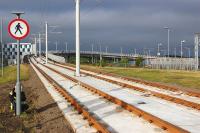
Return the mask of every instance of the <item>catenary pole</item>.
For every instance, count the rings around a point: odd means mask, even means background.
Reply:
[[[56,40],[56,54],[57,52],[57,48],[58,42]]]
[[[91,47],[92,45],[92,65],[94,62],[94,60],[93,57],[94,59],[93,55],[94,47],[93,49],[94,45],[92,43]]]
[[[48,24],[46,20],[45,25],[45,32],[46,40],[45,38],[46,42],[46,65],[48,62]]]
[[[66,54],[68,51],[68,43],[66,41]]]
[[[76,0],[76,76],[80,76],[80,0]]]
[[[41,34],[39,32],[39,57],[41,57]]]
[[[169,51],[170,47],[169,49],[170,45],[169,47],[170,43],[169,45],[170,41],[170,28],[168,27],[164,27],[165,30],[166,28],[168,33],[167,40],[168,45],[167,48],[167,53],[169,58]]]
[[[35,56],[37,56],[37,37],[35,37]]]

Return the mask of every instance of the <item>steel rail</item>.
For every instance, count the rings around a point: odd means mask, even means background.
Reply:
[[[162,84],[148,81],[136,79],[128,77],[123,76],[119,76],[115,74],[107,73],[100,71],[96,70],[92,70],[88,68],[81,68],[81,69],[97,73],[105,75],[114,77],[123,79],[125,80],[134,82],[147,85],[149,86],[156,87],[160,89],[168,90],[174,92],[176,92],[181,91],[185,93],[183,94],[187,94],[186,95],[200,98],[200,93],[192,91],[180,89],[180,88],[172,86]]]
[[[179,98],[171,96],[164,94],[149,90],[143,89],[145,88],[138,87],[125,83],[124,83],[110,79],[96,75],[91,74],[81,71],[81,73],[89,76],[103,80],[111,83],[116,84],[120,86],[135,90],[136,91],[137,91],[145,93],[150,93],[151,95],[165,100],[188,107],[198,110],[200,110],[200,104],[193,102],[189,101]],[[58,64],[54,64],[52,65],[56,65],[56,66],[71,70],[72,71],[73,71],[75,70],[71,68],[66,65],[64,66]]]
[[[60,72],[56,70],[41,63],[39,63],[43,66],[56,73],[64,78],[65,78],[79,84],[81,86],[97,94],[114,103],[121,106],[121,107],[125,109],[150,122],[151,123],[153,123],[164,130],[165,130],[171,133],[189,133],[188,131],[184,129],[170,123],[155,116],[151,114],[140,109],[133,105],[131,105],[125,102],[124,101],[110,95],[89,85],[78,80]]]
[[[181,91],[185,93],[183,94],[187,94],[186,95],[200,98],[200,93],[192,91],[180,89],[180,88],[168,85],[160,84],[162,83],[157,83],[149,81],[142,80],[128,77],[122,76],[117,75],[113,73],[109,73],[103,72],[99,70],[97,70],[86,68],[80,68],[87,71],[89,71],[94,72],[100,74],[109,76],[123,79],[125,80],[134,82],[147,85],[149,86],[156,87],[160,89],[168,90],[174,92],[176,92]],[[62,65],[74,67],[73,65],[64,63],[57,62],[55,61],[57,63]]]
[[[83,105],[78,101],[60,85],[54,80],[49,76],[42,70],[37,66],[30,60],[31,62],[38,71],[47,79],[49,83],[54,86],[55,90],[59,92],[67,101],[71,103],[71,104],[78,112],[78,113],[83,115],[84,119],[87,119],[89,123],[89,125],[94,127],[95,128],[96,128],[99,133],[110,133],[109,129],[107,128],[108,126],[107,124],[101,121],[100,120],[96,115],[88,111],[87,107],[86,107]]]

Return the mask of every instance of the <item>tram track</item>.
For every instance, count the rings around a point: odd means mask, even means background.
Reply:
[[[186,131],[186,130],[176,126],[153,115],[138,108],[123,101],[106,93],[91,86],[76,79],[62,73],[52,68],[40,63],[43,66],[50,70],[67,79],[79,84],[81,86],[87,89],[92,92],[97,94],[110,101],[111,102],[115,103],[115,104],[119,105],[125,109],[150,122],[169,132],[176,133],[185,133],[189,131]]]
[[[52,86],[54,86],[55,90],[61,94],[67,101],[71,103],[71,104],[78,112],[78,113],[83,115],[84,119],[87,119],[89,123],[89,125],[94,127],[96,128],[98,132],[103,133],[110,133],[110,131],[105,127],[107,127],[106,123],[102,123],[97,120],[100,118],[98,118],[93,114],[89,112],[88,112],[87,108],[86,108],[82,105],[69,93],[60,85],[43,71],[31,61],[31,62],[36,69],[45,77]]]
[[[123,82],[116,81],[112,79],[107,78],[99,76],[98,75],[98,74],[95,75],[93,74],[81,71],[81,73],[92,77],[97,78],[101,80],[102,80],[118,85],[122,87],[124,87],[135,90],[136,91],[138,91],[144,93],[149,93],[153,96],[159,98],[172,102],[178,104],[188,107],[192,108],[196,110],[200,110],[200,104],[198,103],[193,102],[183,99],[179,98],[164,94],[150,90],[147,90],[143,88],[134,86],[135,85],[131,85]],[[73,71],[75,71],[75,69],[70,66],[65,65],[67,64],[63,64],[55,63],[56,64],[51,63],[52,65],[56,65],[56,66],[60,67]]]

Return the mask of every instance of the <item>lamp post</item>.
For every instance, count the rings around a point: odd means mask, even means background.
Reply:
[[[163,43],[158,43],[158,51],[157,56],[160,56],[160,47],[162,44]]]
[[[183,46],[182,46],[184,42],[185,44],[185,40],[182,40],[181,43],[181,59],[183,55]]]
[[[169,48],[170,36],[169,37],[170,32],[170,28],[168,27],[164,27],[164,29],[167,29],[168,33],[168,49],[167,47],[168,54],[168,58],[169,56]]]

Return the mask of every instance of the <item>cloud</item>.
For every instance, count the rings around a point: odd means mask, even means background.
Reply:
[[[175,47],[179,47],[180,40],[185,39],[192,49],[194,33],[200,31],[200,20],[199,16],[200,8],[199,9],[200,1],[198,0],[170,0],[166,1],[162,0],[150,0],[152,1],[142,0],[103,0],[98,1],[96,0],[83,0],[81,3],[81,49],[89,49],[92,43],[96,44],[98,48],[100,44],[103,46],[108,45],[114,51],[118,51],[119,47],[123,47],[125,52],[129,52],[136,47],[141,50],[145,47],[152,48],[156,48],[159,41],[166,45],[167,32],[163,28],[164,26],[168,26],[172,28],[170,35],[170,44],[171,48]],[[64,42],[68,41],[71,49],[74,48],[75,31],[74,2],[73,0],[60,0],[59,2],[55,0],[38,0],[32,1],[22,0],[18,1],[8,0],[1,0],[0,5],[0,16],[8,16],[10,17],[5,17],[7,21],[13,17],[9,12],[13,10],[23,10],[27,13],[23,17],[28,20],[31,25],[32,30],[30,31],[33,33],[44,32],[44,22],[48,21],[50,25],[58,25],[57,31],[61,31],[64,33],[56,35],[49,34],[51,48],[54,48],[54,42],[59,40],[60,48],[64,46]],[[163,48],[167,47],[163,44]]]

